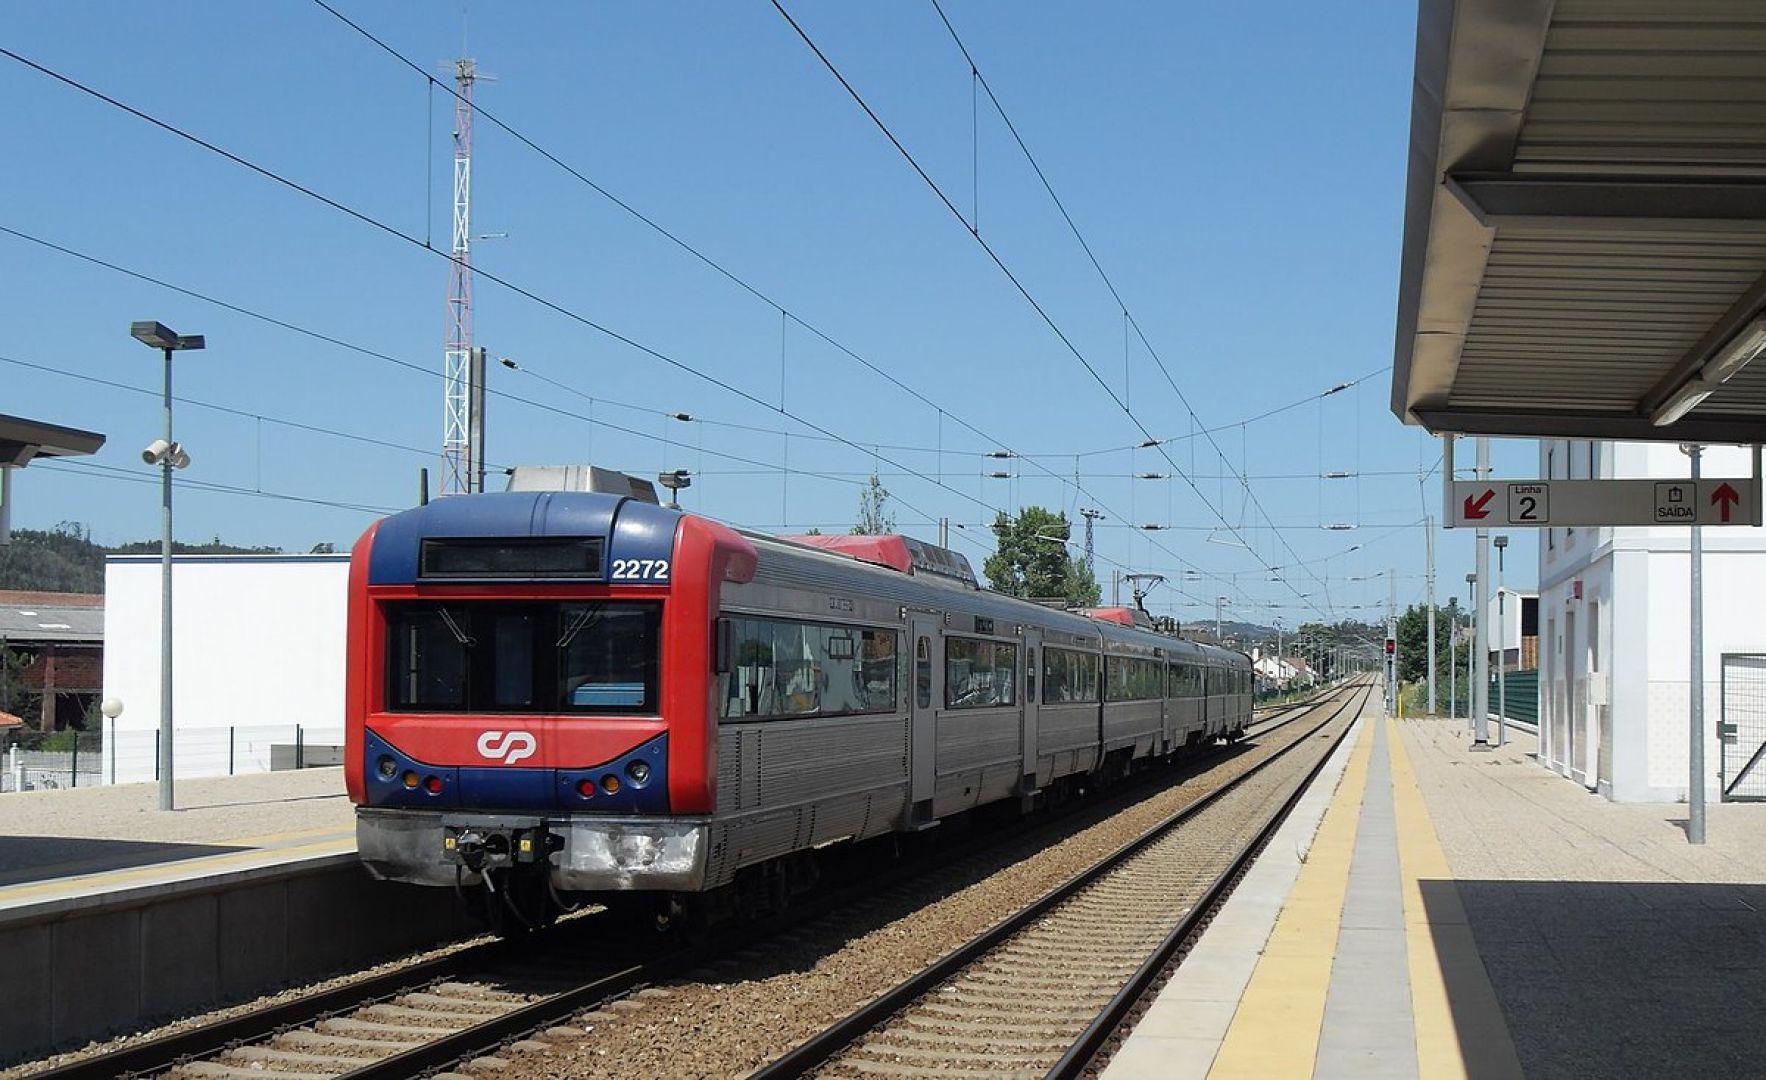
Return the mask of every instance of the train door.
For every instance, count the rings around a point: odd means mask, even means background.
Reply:
[[[914,614],[910,621],[914,673],[913,696],[911,704],[910,743],[911,760],[910,791],[912,821],[916,824],[930,824],[936,775],[936,712],[943,700],[943,684],[944,669],[940,636],[941,623],[929,614]]]
[[[1020,795],[1029,795],[1038,789],[1038,723],[1042,691],[1041,687],[1042,665],[1041,655],[1043,639],[1040,629],[1028,628],[1024,632],[1024,691],[1022,699],[1021,750],[1022,757]]]

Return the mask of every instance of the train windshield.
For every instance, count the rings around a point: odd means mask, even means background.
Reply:
[[[607,601],[522,602],[470,601],[388,603],[388,708],[395,711],[483,713],[550,713],[657,714],[659,710],[660,603]]]

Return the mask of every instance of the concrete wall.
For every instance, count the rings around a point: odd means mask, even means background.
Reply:
[[[1684,800],[1688,786],[1690,637],[1689,528],[1629,527],[1549,531],[1540,544],[1541,759],[1548,767],[1617,801],[1672,801]],[[1760,617],[1761,598],[1766,596],[1766,529],[1713,527],[1704,529],[1704,643],[1706,796],[1716,800],[1721,751],[1714,733],[1720,714],[1721,655],[1726,652],[1766,652],[1766,621]],[[1672,444],[1606,444],[1596,447],[1596,477],[1685,477],[1688,459]],[[1541,443],[1541,476],[1564,477],[1566,459],[1585,477],[1588,443]],[[1708,448],[1703,456],[1705,476],[1745,476],[1751,473],[1751,456],[1741,448]]]
[[[341,738],[348,556],[344,555],[247,556],[190,556],[174,558],[174,771],[179,778],[269,770],[274,746],[292,744],[298,735],[311,744],[340,744]],[[125,710],[114,724],[106,723],[105,777],[114,783],[153,780],[160,701],[160,562],[156,556],[114,556],[107,560],[104,696],[122,700]]]
[[[478,932],[461,914],[453,891],[372,881],[353,852],[289,866],[180,883],[111,897],[43,905],[44,910],[11,912],[0,918],[0,1066],[229,1002],[247,1000],[288,985],[350,970],[424,946]]]

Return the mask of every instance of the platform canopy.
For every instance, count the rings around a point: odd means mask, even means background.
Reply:
[[[96,433],[0,414],[0,466],[22,467],[39,458],[87,455],[95,453],[105,443],[105,436]]]
[[[1393,412],[1436,433],[1748,443],[1766,441],[1766,285],[1766,2],[1737,0],[1421,0],[1393,380]]]
[[[88,455],[95,453],[105,443],[105,436],[97,433],[0,414],[0,545],[9,544],[11,537],[11,470],[23,467],[40,458]]]

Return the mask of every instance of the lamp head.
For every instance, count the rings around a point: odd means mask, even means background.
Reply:
[[[156,349],[177,351],[182,350],[199,350],[205,348],[205,338],[201,335],[179,335],[162,324],[155,321],[148,320],[131,322],[131,335],[144,344]]]

